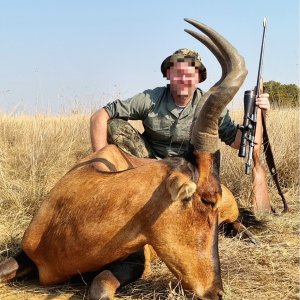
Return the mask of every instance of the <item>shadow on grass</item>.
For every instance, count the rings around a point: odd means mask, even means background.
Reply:
[[[267,228],[267,220],[260,218],[258,219],[253,213],[253,212],[248,209],[244,208],[240,208],[239,211],[240,211],[239,215],[238,220],[239,223],[245,226],[245,229],[249,230],[250,234],[254,235]],[[236,237],[240,234],[236,231],[236,229],[231,222],[230,224],[222,224],[219,229],[219,232],[225,236],[230,238],[231,237]],[[246,234],[244,239],[247,240],[248,235]]]

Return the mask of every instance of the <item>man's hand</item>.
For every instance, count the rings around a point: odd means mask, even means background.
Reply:
[[[256,100],[256,105],[261,109],[263,114],[266,116],[267,116],[270,110],[270,106],[269,95],[268,93],[262,93]],[[235,140],[230,146],[235,149],[239,149],[242,135],[241,131],[237,131],[237,133],[235,139]],[[262,115],[258,114],[257,119],[257,132],[262,132],[262,125],[261,116]]]
[[[270,106],[269,95],[268,93],[264,93],[260,95],[256,100],[256,104],[264,113],[268,114],[269,110],[270,112]]]

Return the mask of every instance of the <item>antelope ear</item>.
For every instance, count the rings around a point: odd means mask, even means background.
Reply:
[[[171,197],[173,201],[181,200],[188,200],[193,195],[196,190],[196,184],[187,175],[177,171],[171,173],[171,175],[167,178],[166,183],[166,187],[171,196]]]

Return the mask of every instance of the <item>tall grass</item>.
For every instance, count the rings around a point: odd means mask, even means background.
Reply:
[[[3,115],[0,118],[0,140],[1,144],[0,155],[0,227],[1,231],[0,242],[0,246],[12,239],[16,239],[18,241],[32,216],[47,192],[51,189],[61,176],[78,160],[90,152],[89,135],[89,125],[87,116],[75,115],[62,117],[44,116],[37,116],[33,117],[23,116],[14,116],[10,117]]]
[[[14,116],[0,115],[0,261],[17,251],[24,231],[45,196],[63,174],[80,159],[91,152],[89,136],[89,116],[77,114],[66,116]],[[298,299],[298,283],[299,269],[298,265],[299,247],[298,231],[299,227],[298,209],[299,185],[299,115],[296,108],[272,111],[267,124],[280,180],[292,212],[278,217],[266,216],[261,217],[267,224],[262,231],[253,228],[262,245],[258,247],[246,244],[235,239],[220,238],[220,249],[222,273],[226,294],[225,299]],[[175,280],[164,265],[155,263],[155,274],[148,280],[141,280],[120,292],[119,296],[124,299],[186,299],[186,295],[177,289],[170,288]],[[250,178],[244,174],[244,161],[237,157],[237,151],[222,144],[222,165],[221,174],[222,182],[232,190],[241,207],[252,208],[248,199],[251,185]],[[65,286],[55,289],[40,288],[35,282],[33,287],[21,282],[17,285],[6,285],[0,289],[0,299],[47,299],[47,295],[66,295],[77,293],[79,299],[85,298],[85,286],[78,289]],[[269,175],[268,182],[272,201],[279,212],[282,205]],[[235,113],[233,118],[240,122],[242,113]],[[45,298],[33,298],[35,294],[45,295]]]

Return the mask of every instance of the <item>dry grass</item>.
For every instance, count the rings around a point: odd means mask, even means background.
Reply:
[[[299,299],[299,155],[299,119],[298,110],[273,111],[268,122],[269,133],[274,151],[281,182],[291,210],[289,214],[274,216],[262,215],[258,218],[264,226],[251,227],[260,242],[259,246],[250,245],[235,238],[220,237],[220,252],[223,282],[226,294],[224,300],[249,299]],[[90,152],[89,131],[89,117],[82,115],[76,115],[56,117],[52,116],[39,116],[33,117],[0,115],[0,262],[17,251],[22,235],[39,203],[55,183],[76,161]],[[179,283],[160,261],[153,264],[154,274],[149,278],[140,280],[121,290],[117,296],[121,299],[193,299],[192,295],[184,293]],[[35,279],[28,279],[0,286],[0,299],[86,299],[87,286],[84,282],[47,288],[41,287]],[[251,208],[248,198],[249,194],[250,178],[244,175],[244,162],[237,158],[237,152],[227,147],[222,146],[222,180],[234,193],[242,207]],[[273,184],[269,182],[271,199],[278,212],[283,208]],[[240,120],[242,114],[236,114],[235,119]]]

